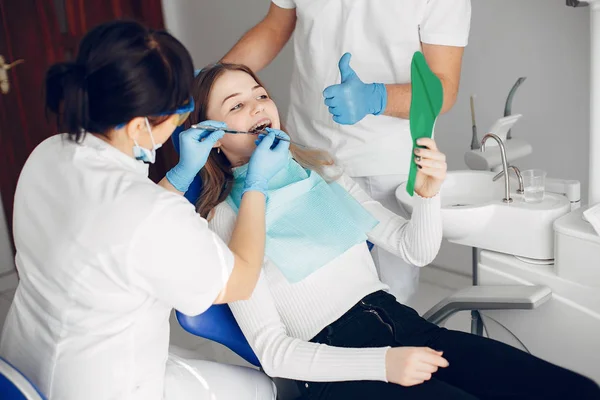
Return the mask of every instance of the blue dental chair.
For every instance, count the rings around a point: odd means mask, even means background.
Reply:
[[[35,386],[29,379],[7,361],[0,357],[0,399],[5,400],[46,400],[46,398]]]
[[[260,368],[260,363],[236,322],[232,313],[227,304],[213,305],[206,311],[200,315],[191,317],[176,311],[177,320],[184,330],[194,335],[208,339],[224,345],[233,351],[251,364]],[[196,177],[184,195],[192,204],[195,204],[200,195],[202,188],[202,183],[200,177]],[[175,150],[179,155],[179,136],[184,129],[179,126],[172,135],[172,139]]]
[[[551,298],[551,291],[548,287],[540,286],[506,285],[508,286],[472,286],[458,291],[452,295],[442,300],[422,316],[430,322],[440,325],[457,312],[470,310],[475,311],[517,309],[524,310],[537,308]],[[208,310],[198,316],[188,316],[176,310],[176,317],[181,327],[190,334],[214,341],[227,347],[252,365],[261,368],[260,362],[239,327],[228,305],[212,305]],[[278,400],[296,400],[301,396],[294,382],[286,379],[274,378],[278,393]],[[197,175],[184,196],[195,205],[202,189],[201,178]],[[176,129],[172,137],[175,148],[179,154],[179,134],[184,130],[180,127]],[[367,242],[370,251],[373,247],[373,243]]]
[[[176,310],[176,318],[182,328],[190,334],[214,341],[227,347],[253,366],[261,368],[260,362],[243,334],[227,304],[213,305],[202,314],[195,316],[188,316]],[[299,398],[299,392],[294,381],[276,378],[274,381],[277,387],[279,400],[294,400]],[[195,204],[200,195],[202,188],[202,183],[200,177],[196,177],[184,195],[191,203]],[[179,126],[172,135],[172,139],[175,150],[179,155],[179,136],[184,129]]]

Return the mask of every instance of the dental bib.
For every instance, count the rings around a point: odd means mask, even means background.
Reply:
[[[318,173],[303,168],[290,156],[288,164],[269,181],[266,205],[266,255],[278,267],[289,282],[294,283],[302,280],[355,245],[367,240],[366,233],[373,229],[378,223],[346,190],[336,183],[327,184]],[[237,214],[239,207],[248,165],[234,169],[234,181],[232,190],[226,201]]]

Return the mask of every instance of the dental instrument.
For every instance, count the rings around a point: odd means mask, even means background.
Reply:
[[[234,130],[225,128],[219,128],[208,125],[198,124],[196,124],[191,126],[191,128],[204,130],[211,131],[221,130],[226,133],[233,134],[244,134],[257,135],[266,132],[264,129],[259,130],[255,132],[245,131]]]
[[[528,142],[523,139],[513,139],[511,134],[514,124],[521,118],[521,114],[512,115],[512,102],[517,90],[527,77],[519,77],[510,90],[505,103],[503,118],[497,120],[490,130],[485,133],[492,133],[498,136],[503,142],[506,152],[507,160],[510,166],[514,160],[530,155],[532,151],[532,147]],[[477,170],[492,170],[498,173],[501,169],[501,159],[500,155],[497,151],[484,153],[477,150],[481,149],[477,139],[477,130],[475,116],[474,104],[476,95],[472,95],[471,100],[472,136],[470,150],[465,153],[465,162],[470,169]],[[489,147],[497,147],[496,142],[491,142]]]
[[[507,139],[509,131],[522,116],[521,114],[516,114],[498,119],[490,128],[486,130],[486,133],[491,133],[497,136],[502,140],[506,153],[506,159],[509,165],[512,165],[515,160],[522,158],[532,153],[533,148],[525,139],[519,138]],[[470,149],[464,154],[464,161],[468,168],[472,170],[491,170],[495,172],[499,172],[503,170],[502,165],[502,158],[498,148],[498,144],[494,141],[487,145],[490,151],[482,152],[480,148],[476,150]]]
[[[245,131],[241,131],[224,128],[223,129],[214,127],[209,125],[196,124],[191,126],[191,128],[205,130],[210,131],[214,131],[221,130],[229,134],[240,134],[253,135],[266,134],[266,130],[262,129],[255,132]],[[284,138],[277,137],[278,140],[286,141],[293,145],[304,148],[309,149],[315,149],[315,148],[295,142],[291,140]]]
[[[514,95],[519,86],[526,80],[526,77],[519,77],[511,89],[507,98],[505,105],[504,113],[504,117],[510,116],[512,112],[512,103]],[[512,139],[511,130],[510,128],[509,130],[506,139],[508,140]]]
[[[470,98],[470,103],[472,122],[472,135],[471,150],[477,150],[481,147],[480,146],[479,140],[477,134],[477,129],[475,113],[474,102],[475,95],[471,95]]]

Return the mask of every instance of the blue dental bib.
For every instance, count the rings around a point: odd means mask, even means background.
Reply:
[[[269,181],[266,206],[266,255],[278,267],[289,282],[294,283],[302,280],[355,245],[367,240],[366,233],[373,229],[379,222],[356,201],[346,190],[336,183],[326,183],[318,173],[304,168],[290,157],[287,165]],[[248,165],[234,169],[234,181],[232,190],[226,201],[238,213],[244,182]]]

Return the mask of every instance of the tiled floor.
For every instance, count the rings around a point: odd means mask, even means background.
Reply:
[[[177,322],[173,314],[171,318],[171,343],[179,348],[180,355],[185,357],[200,358],[212,361],[249,366],[244,360],[228,349],[221,345],[208,340],[193,336],[183,330]],[[416,295],[409,301],[409,305],[422,314],[439,301],[450,294],[455,290],[470,285],[469,279],[430,268],[422,270],[420,287]],[[2,327],[16,289],[17,283],[16,273],[0,275],[0,328]],[[459,330],[468,331],[470,326],[470,318],[468,313],[464,312],[456,315],[449,320],[445,327]],[[437,282],[445,282],[443,287]]]

